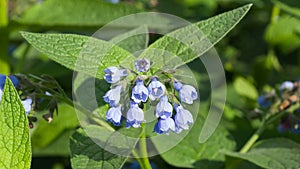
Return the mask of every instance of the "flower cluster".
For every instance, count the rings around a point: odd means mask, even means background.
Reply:
[[[21,102],[23,106],[29,122],[29,127],[32,128],[34,127],[33,123],[37,121],[37,117],[35,117],[35,112],[41,109],[49,108],[49,112],[43,115],[43,118],[50,123],[53,117],[53,113],[58,110],[57,104],[56,97],[46,90],[54,92],[60,88],[55,80],[51,77],[44,75],[42,77],[32,76],[27,76],[19,74],[20,75],[9,75],[8,77],[12,82],[14,86],[20,95]],[[0,74],[0,104],[1,101],[7,76]],[[48,87],[51,86],[51,88]]]
[[[293,133],[300,134],[300,108],[298,104],[299,104],[300,98],[300,82],[299,80],[294,82],[288,81],[282,82],[277,91],[276,93],[276,89],[263,95],[262,95],[257,99],[259,107],[263,110],[261,113],[265,112],[271,114],[282,112],[283,114],[278,127],[278,131],[281,132],[289,132]]]
[[[126,118],[126,127],[129,128],[131,127],[136,128],[140,127],[143,122],[145,122],[143,108],[145,103],[149,101],[152,105],[156,105],[155,111],[154,113],[158,120],[154,127],[154,132],[161,134],[168,134],[170,131],[179,133],[183,130],[189,129],[189,125],[194,122],[192,114],[186,109],[184,107],[182,103],[191,104],[199,97],[196,90],[193,86],[181,83],[181,82],[168,76],[167,80],[162,81],[159,75],[147,76],[147,73],[151,67],[150,61],[146,59],[139,59],[135,61],[134,66],[135,70],[124,69],[120,69],[114,66],[106,68],[104,71],[104,78],[107,82],[112,84],[110,89],[103,97],[104,101],[110,105],[110,107],[106,113],[106,119],[116,126],[122,125],[122,114],[125,114]],[[122,98],[121,92],[124,92],[127,85],[130,87],[129,93],[127,93],[130,97],[129,107],[126,111],[120,102]],[[122,83],[122,78],[126,79],[126,77],[130,72],[136,76],[130,80],[127,79],[126,83]],[[168,89],[166,83],[170,84]],[[173,87],[176,90],[172,90]]]

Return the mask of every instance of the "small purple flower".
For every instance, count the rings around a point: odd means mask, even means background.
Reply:
[[[131,99],[133,99],[134,102],[138,103],[142,102],[146,102],[148,98],[148,91],[146,87],[145,86],[143,81],[139,79],[137,79],[136,83],[136,87],[135,85],[132,90],[132,94]]]
[[[32,108],[32,99],[30,98],[26,98],[26,99],[21,101],[25,110],[27,116],[29,114]]]
[[[127,113],[126,127],[128,128],[132,127],[136,128],[140,127],[140,125],[144,120],[144,113],[142,109],[138,107],[138,104],[134,102],[130,102],[130,108]]]
[[[103,71],[105,72],[104,79],[109,83],[115,83],[119,81],[121,77],[127,76],[128,74],[126,70],[127,69],[123,69],[119,70],[117,67],[112,66],[107,68]]]
[[[168,97],[169,96],[165,95],[160,98],[160,102],[157,104],[156,109],[156,117],[160,117],[161,119],[165,119],[171,117],[172,115],[173,108],[171,104],[168,101]]]
[[[122,87],[123,86],[119,85],[117,86],[106,92],[106,93],[103,97],[104,101],[110,104],[110,106],[117,106],[120,100],[120,96],[122,91]]]
[[[166,134],[168,135],[170,130],[173,131],[175,131],[175,124],[173,119],[169,117],[165,119],[159,119],[157,123],[155,124],[154,128],[154,132],[155,132],[159,134]]]
[[[154,77],[148,86],[149,96],[150,101],[151,100],[154,100],[161,97],[164,93],[165,91],[165,87],[162,83],[158,81],[156,77],[155,78]]]
[[[193,122],[193,117],[191,113],[187,110],[185,109],[180,105],[178,106],[175,102],[174,107],[177,113],[176,114],[174,118],[175,120],[175,124],[177,129],[175,129],[179,132],[182,130],[180,129],[188,130],[189,128],[189,124],[192,124]]]
[[[121,125],[122,116],[121,109],[121,105],[117,106],[119,107],[112,107],[108,110],[106,114],[106,119],[110,122],[114,124],[112,125],[119,126]]]
[[[280,86],[280,90],[281,92],[285,90],[292,90],[294,87],[294,83],[290,81],[287,81],[283,82]]]
[[[193,101],[197,99],[198,97],[197,91],[196,90],[193,86],[189,85],[183,85],[182,83],[178,82],[174,82],[174,87],[179,93],[180,98],[182,102],[184,102],[188,104],[193,104]]]
[[[270,107],[272,103],[272,101],[264,96],[265,95],[262,95],[258,97],[257,101],[260,107],[266,109]]]
[[[150,66],[150,61],[146,59],[138,59],[140,60],[136,60],[134,64],[135,69],[140,72],[147,72],[149,70]]]

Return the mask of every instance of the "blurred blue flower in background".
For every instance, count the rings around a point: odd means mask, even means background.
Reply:
[[[283,82],[280,86],[280,88],[279,88],[281,92],[285,90],[292,90],[294,87],[294,83],[290,81],[287,81]]]
[[[265,97],[267,96],[262,95],[258,97],[257,101],[260,107],[266,109],[268,108],[272,105],[272,101],[269,99]]]

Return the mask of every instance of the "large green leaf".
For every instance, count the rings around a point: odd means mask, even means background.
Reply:
[[[123,16],[139,12],[142,11],[131,5],[125,4],[113,4],[97,0],[48,0],[41,3],[43,4],[37,4],[31,8],[30,8],[19,18],[15,18],[16,21],[22,24],[38,25],[47,26],[98,26],[103,25],[113,20]]]
[[[114,37],[110,40],[110,42],[116,44],[120,47],[132,53],[145,49],[148,45],[149,36],[148,35],[148,29],[146,25],[143,25],[127,32]]]
[[[235,79],[234,83],[234,87],[238,94],[241,94],[239,95],[244,96],[254,100],[256,100],[258,96],[258,93],[254,85],[252,84],[246,79],[242,77],[239,77]]]
[[[34,131],[32,135],[32,144],[34,148],[44,148],[57,139],[62,135],[62,133],[70,129],[75,129],[79,124],[76,113],[73,107],[66,104],[59,104],[58,107],[58,112],[57,116],[55,112],[54,117],[51,123],[45,122],[47,121],[39,117],[39,122]]]
[[[226,155],[242,159],[247,160],[261,167],[269,169],[299,169],[300,167],[300,161],[299,163],[300,155],[300,146],[299,144],[287,139],[283,138],[278,138],[274,139],[270,139],[258,142],[249,152],[242,154],[243,153],[231,152],[225,152]]]
[[[34,33],[22,32],[23,37],[32,45],[38,50],[47,55],[51,59],[59,63],[68,68],[85,73],[103,80],[104,69],[110,66],[116,66],[120,65],[124,67],[133,67],[134,56],[125,50],[111,43],[97,39],[79,35],[67,34],[44,34]]]
[[[0,168],[5,169],[29,169],[31,162],[31,152],[29,132],[29,127],[27,117],[23,106],[21,102],[18,94],[13,85],[11,81],[7,78],[5,85],[4,90],[1,101],[0,110],[0,153]]]
[[[126,136],[128,135],[131,137],[137,138],[140,136],[141,130],[136,129],[121,129],[119,132],[125,135],[116,135],[115,132],[110,132],[102,127],[94,126],[90,126],[88,130],[89,134],[93,136],[89,137],[82,129],[77,130],[73,135],[70,141],[71,157],[72,167],[75,169],[96,168],[107,169],[118,169],[122,167],[131,151],[135,146],[138,139],[131,140],[127,140]],[[127,156],[119,156],[110,152],[105,150],[109,146],[115,146],[114,148],[117,150],[124,151],[124,148],[127,153]],[[98,144],[99,143],[105,147],[101,147],[94,142],[96,139]]]
[[[235,147],[235,143],[232,139],[230,135],[223,127],[219,126],[214,133],[207,141],[203,143],[199,143],[198,140],[199,134],[202,128],[204,122],[204,118],[199,115],[193,127],[189,132],[187,136],[175,147],[170,150],[166,152],[161,154],[162,158],[170,164],[178,167],[191,168],[197,168],[216,169],[224,167],[224,161],[226,157],[219,152],[223,149],[228,150],[233,150]],[[165,146],[174,140],[163,141],[159,140],[153,140],[154,144],[158,151]],[[168,139],[167,137],[164,139]]]
[[[154,65],[155,69],[166,68],[175,68],[179,66],[189,62],[195,59],[207,51],[218,42],[232,29],[236,26],[249,10],[252,5],[253,4],[249,4],[225,13],[216,16],[203,21],[201,21],[174,31],[161,38],[149,46],[149,48],[142,53],[140,57],[144,57],[150,59],[153,63],[152,68]]]
[[[286,16],[282,16],[277,20],[269,25],[266,30],[265,37],[266,40],[269,44],[274,45],[278,45],[285,51],[290,51],[294,49],[298,49],[300,45],[300,36],[298,35],[300,32],[300,19],[294,17]],[[290,26],[285,26],[288,25]]]

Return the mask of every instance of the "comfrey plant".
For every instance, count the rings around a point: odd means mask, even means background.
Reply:
[[[56,97],[53,97],[48,91],[44,91],[43,86],[51,84],[51,81],[45,82],[48,84],[46,84],[41,81],[43,78],[38,77],[34,76],[31,78],[26,77],[22,75],[11,75],[7,76],[2,74],[0,74],[0,102],[1,102],[4,89],[7,77],[11,80],[13,85],[17,91],[29,122],[29,127],[32,128],[34,127],[33,123],[38,121],[35,115],[36,112],[45,108],[45,106],[41,106],[45,104],[48,109],[49,107],[49,113],[43,114],[43,118],[50,123],[52,121],[53,115],[53,113],[58,110],[57,109]],[[36,78],[38,78],[38,82],[36,82],[36,79],[34,80],[32,79]],[[47,90],[52,90],[51,88],[47,87]]]
[[[159,134],[168,134],[170,131],[180,133],[182,129],[187,130],[189,129],[189,125],[194,122],[192,114],[188,110],[184,108],[182,103],[191,104],[199,97],[196,90],[192,85],[184,84],[173,78],[165,79],[161,82],[157,76],[147,76],[146,74],[151,68],[151,64],[149,60],[144,58],[145,59],[137,59],[134,63],[135,70],[120,69],[114,66],[109,67],[104,70],[105,73],[104,78],[107,82],[112,84],[110,89],[103,97],[104,101],[110,105],[110,109],[106,112],[106,119],[116,126],[122,125],[122,114],[125,114],[126,118],[126,127],[128,128],[132,127],[137,128],[141,126],[141,123],[145,122],[144,116],[144,112],[141,107],[148,102],[157,103],[154,114],[158,119],[157,123],[155,124],[154,131]],[[132,88],[128,91],[132,93],[127,93],[130,97],[131,101],[127,103],[130,107],[126,113],[121,113],[125,111],[124,106],[120,102],[122,99],[121,94],[127,86],[127,84],[135,84],[129,86]],[[129,74],[134,74],[133,80],[128,83],[122,83],[122,78],[125,78]],[[167,89],[165,83],[169,83],[169,86],[172,86],[175,90]],[[176,89],[177,93],[175,93]]]
[[[266,93],[258,98],[258,103],[261,109],[261,110],[255,112],[260,112],[260,114],[265,114],[268,116],[272,116],[272,114],[279,114],[280,119],[281,117],[280,123],[278,126],[278,131],[281,132],[290,132],[295,134],[299,134],[300,132],[300,107],[299,103],[300,97],[300,80],[292,82],[293,81],[286,81],[280,84],[279,88],[278,89],[274,89],[270,92]]]

